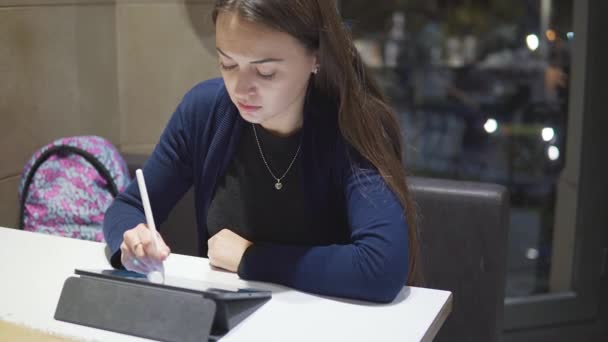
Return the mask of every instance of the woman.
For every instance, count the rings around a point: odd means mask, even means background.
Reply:
[[[194,185],[200,256],[208,256],[211,265],[235,272],[243,279],[278,283],[313,293],[382,302],[391,302],[407,282],[413,284],[416,271],[416,234],[403,167],[400,131],[396,117],[367,73],[340,18],[335,1],[321,0],[217,0],[212,16],[216,27],[216,42],[222,78],[203,82],[187,93],[170,120],[144,170],[155,220],[162,222],[174,205],[190,187]],[[105,215],[104,235],[113,253],[111,265],[146,274],[169,255],[170,249],[163,243],[157,251],[146,226],[137,184],[133,182],[114,202]]]

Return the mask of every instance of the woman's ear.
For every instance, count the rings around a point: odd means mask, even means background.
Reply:
[[[313,74],[317,74],[320,68],[319,57],[318,59],[318,54],[315,52],[313,56],[313,67],[312,72]]]

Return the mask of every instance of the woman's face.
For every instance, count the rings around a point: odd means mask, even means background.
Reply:
[[[216,41],[221,72],[227,89],[231,99],[238,109],[243,119],[249,122],[262,124],[265,128],[278,133],[288,134],[299,127],[302,121],[302,110],[308,82],[316,64],[316,57],[294,38],[286,33],[275,31],[264,26],[243,20],[237,15],[227,12],[218,14],[216,25]]]

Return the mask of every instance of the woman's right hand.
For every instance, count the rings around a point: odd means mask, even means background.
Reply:
[[[159,247],[157,251],[153,238],[152,233],[146,224],[142,223],[127,231],[123,235],[123,241],[120,247],[121,251],[121,261],[124,267],[128,270],[144,274],[148,274],[152,271],[158,270],[162,262],[167,258],[170,253],[170,249],[165,243],[161,236],[157,232],[158,243]]]

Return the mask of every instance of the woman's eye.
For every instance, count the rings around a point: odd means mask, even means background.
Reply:
[[[275,73],[267,74],[262,73],[258,71],[258,75],[263,78],[267,80],[270,80],[274,78],[276,74],[276,71]]]
[[[267,73],[263,73],[258,70],[257,72],[258,76],[266,80],[271,80],[275,77],[276,73],[276,72],[268,74]],[[238,67],[238,64],[230,65],[225,65],[225,64],[221,62],[219,63],[222,70],[229,71],[235,69]]]
[[[228,66],[222,63],[220,63],[220,66],[222,69],[227,71],[235,69],[238,65],[232,65]]]

